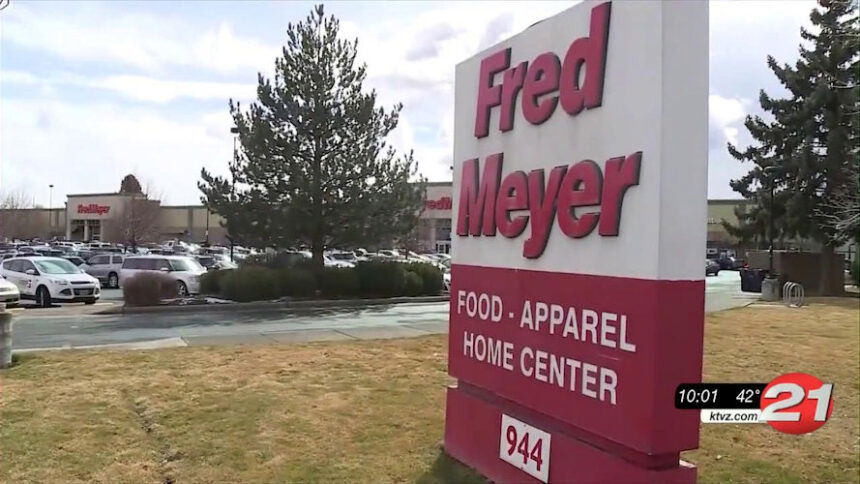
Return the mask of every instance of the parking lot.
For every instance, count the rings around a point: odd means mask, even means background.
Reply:
[[[367,339],[416,336],[447,331],[448,303],[405,304],[352,308],[301,310],[174,312],[142,314],[97,314],[107,308],[122,304],[121,290],[107,289],[97,305],[65,304],[47,308],[31,308],[27,306],[12,310],[16,313],[13,343],[15,349],[77,348],[100,345],[179,346],[202,344],[247,343],[344,339]],[[719,275],[706,277],[706,311],[711,312],[748,304],[757,298],[756,294],[740,293],[738,272],[722,270]]]

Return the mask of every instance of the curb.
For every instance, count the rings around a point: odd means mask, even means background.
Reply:
[[[128,307],[122,306],[109,308],[93,313],[102,315],[123,314],[137,314],[175,312],[186,313],[184,312],[235,311],[255,311],[277,309],[320,309],[336,307],[357,307],[393,304],[416,303],[445,302],[451,298],[447,295],[440,296],[403,297],[368,299],[326,300],[273,301],[191,305],[136,307]]]
[[[110,343],[97,345],[93,345],[49,347],[28,348],[11,350],[13,354],[23,354],[52,351],[89,350],[146,350],[181,347],[186,347],[189,345],[180,337],[169,337],[160,339],[123,343]]]

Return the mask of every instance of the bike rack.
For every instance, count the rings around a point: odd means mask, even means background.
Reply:
[[[801,284],[793,282],[786,282],[783,287],[783,302],[790,307],[800,307],[804,304],[805,292],[803,287]]]

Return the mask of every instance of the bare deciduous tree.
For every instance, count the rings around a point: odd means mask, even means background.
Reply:
[[[10,191],[0,195],[0,238],[15,239],[15,238],[24,239],[41,236],[38,218],[32,213],[22,210],[35,208],[33,197],[22,191]]]
[[[842,243],[852,240],[860,240],[860,164],[855,158],[846,169],[846,184],[821,204],[827,209],[815,212],[832,231],[831,239],[832,243]]]
[[[153,189],[150,183],[138,193],[129,193],[130,197],[125,200],[121,216],[114,222],[106,235],[105,240],[123,244],[135,248],[139,243],[156,241],[160,233],[159,229],[160,203],[157,190]]]

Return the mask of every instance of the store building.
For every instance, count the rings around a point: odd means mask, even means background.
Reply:
[[[214,245],[227,243],[226,231],[221,225],[223,218],[209,211],[202,205],[189,205],[173,206],[161,205],[160,201],[149,199],[141,193],[118,193],[74,194],[68,195],[64,208],[52,208],[8,209],[0,210],[0,239],[23,239],[40,238],[46,240],[57,238],[85,241],[101,241],[125,243],[133,239],[137,241],[159,241],[177,239],[197,242],[207,240]]]
[[[429,182],[427,188],[424,203],[424,208],[419,218],[418,233],[418,252],[430,252],[449,253],[451,246],[451,221],[453,201],[452,196],[452,182]]]
[[[157,200],[151,200],[139,192],[124,191],[113,193],[75,194],[68,195],[64,207],[48,209],[42,208],[0,210],[0,239],[63,238],[74,240],[99,240],[111,242],[126,243],[133,237],[139,241],[161,241],[175,239],[198,242],[206,240],[213,244],[227,244],[226,231],[221,225],[222,217],[209,211],[202,205],[185,205],[177,206],[163,205]],[[450,252],[451,242],[453,198],[451,182],[429,182],[427,186],[423,210],[411,246],[418,252]],[[717,254],[738,249],[737,242],[725,229],[722,222],[737,223],[736,209],[745,209],[747,202],[743,200],[711,200],[708,204],[708,251]]]

